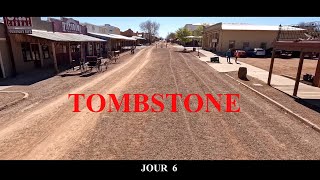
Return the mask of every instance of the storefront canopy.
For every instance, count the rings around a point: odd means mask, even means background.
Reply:
[[[146,39],[138,36],[132,36],[132,38],[134,38],[138,40],[144,40]]]
[[[30,36],[46,39],[54,41],[73,42],[101,42],[105,41],[105,40],[89,36],[82,34],[69,33],[55,32],[46,31],[38,30],[32,30],[32,34],[27,34]]]
[[[201,36],[186,36],[186,38],[193,39],[201,39],[203,37]]]
[[[133,38],[132,38],[120,35],[114,34],[105,34],[97,33],[89,32],[88,34],[92,36],[101,38],[106,39],[104,38],[116,39],[125,40],[134,41],[137,39]]]

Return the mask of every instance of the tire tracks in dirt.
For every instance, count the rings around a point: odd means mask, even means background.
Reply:
[[[22,115],[6,125],[1,127],[0,132],[0,148],[0,159],[18,159],[22,158],[29,159],[57,159],[74,146],[74,142],[84,134],[85,134],[86,130],[94,127],[96,119],[99,119],[99,113],[92,113],[87,111],[84,106],[80,106],[81,109],[85,109],[80,113],[76,113],[72,112],[73,102],[67,99],[67,94],[65,94],[60,96],[54,101],[43,107],[23,117]],[[103,74],[90,83],[85,84],[69,92],[71,93],[78,93],[87,92],[84,94],[91,93],[100,93],[99,91],[103,90],[102,94],[104,94],[108,89],[112,91],[120,87],[127,82],[128,79],[122,79],[120,75],[130,72],[129,70],[135,67],[130,75],[132,76],[143,67],[139,67],[139,62],[143,61],[144,51],[150,52],[152,48],[148,48],[140,51],[127,62],[112,70]],[[98,104],[97,101],[92,102],[95,108]],[[111,80],[107,83],[105,83],[107,79]]]

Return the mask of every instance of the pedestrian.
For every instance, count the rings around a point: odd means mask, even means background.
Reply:
[[[232,62],[230,60],[231,56],[231,49],[230,49],[226,52],[227,62],[230,63]]]
[[[237,60],[240,55],[240,54],[237,50],[235,53],[235,63],[238,64]]]

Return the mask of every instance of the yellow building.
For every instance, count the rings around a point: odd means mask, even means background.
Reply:
[[[279,26],[259,25],[242,24],[228,23],[218,23],[211,26],[204,28],[203,37],[203,43],[202,47],[204,49],[219,53],[223,53],[230,49],[241,49],[246,50],[254,48],[261,48],[266,49],[271,48],[273,42],[277,36],[279,30]],[[287,31],[304,31],[304,29],[297,28],[293,27],[285,27],[284,30]]]

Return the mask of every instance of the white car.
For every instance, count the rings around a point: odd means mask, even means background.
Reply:
[[[254,52],[253,52],[255,56],[265,56],[266,55],[266,51],[264,49],[260,48],[254,48]]]

